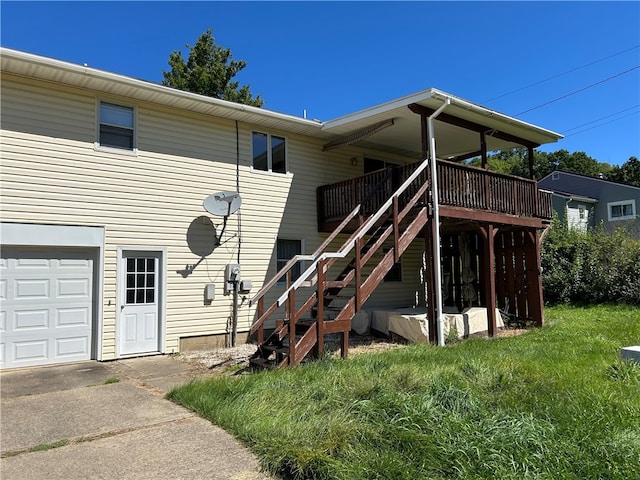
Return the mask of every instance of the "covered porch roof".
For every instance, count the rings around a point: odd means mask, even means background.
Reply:
[[[481,131],[485,135],[487,151],[501,150],[519,146],[536,147],[542,144],[555,142],[563,137],[559,134],[486,108],[439,90],[432,88],[323,123],[322,130],[344,140],[335,140],[325,145],[326,149],[348,144],[361,146],[419,158],[422,152],[422,138],[421,113],[428,115],[438,108],[449,98],[451,102],[445,109],[435,122],[435,132],[437,144],[437,154],[439,158],[452,158],[480,151]]]

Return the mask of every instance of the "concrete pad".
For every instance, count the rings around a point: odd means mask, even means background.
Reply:
[[[48,444],[62,440],[70,440],[88,436],[96,436],[175,420],[191,416],[191,412],[129,383],[120,382],[106,385],[102,385],[21,397],[3,398],[1,403],[2,415],[0,430],[3,452],[20,450],[42,444]]]
[[[23,395],[30,395],[101,384],[106,380],[117,375],[111,363],[100,363],[91,361],[77,363],[33,368],[25,368],[3,371],[0,375],[0,397],[11,397]]]
[[[133,379],[143,385],[148,386],[165,394],[174,388],[182,385],[195,378],[202,377],[202,373],[193,366],[169,356],[152,356],[120,360],[114,363],[115,370],[126,377]]]
[[[628,361],[634,361],[640,365],[640,346],[628,346],[630,347],[625,347],[621,349],[621,356],[623,360]]]
[[[27,453],[2,459],[2,480],[46,478],[50,480],[99,479],[140,480],[155,479],[265,480],[271,477],[260,474],[257,460],[223,430],[198,417],[191,417],[179,421],[129,432],[119,435],[92,441],[69,445],[47,451]]]

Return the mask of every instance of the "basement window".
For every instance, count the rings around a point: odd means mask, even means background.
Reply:
[[[302,240],[282,239],[277,239],[276,268],[278,272],[285,266],[290,259],[297,255],[301,255],[303,250]],[[300,277],[304,262],[296,262],[298,263],[291,268],[291,281],[293,281]],[[277,281],[281,284],[286,284],[286,276],[284,276]]]
[[[98,142],[100,147],[116,148],[125,150],[134,151],[135,145],[134,112],[134,108],[106,102],[100,102],[99,113],[99,137]]]
[[[636,211],[635,200],[627,200],[625,201],[611,202],[607,204],[608,207],[609,221],[625,220],[634,219],[636,216]]]
[[[402,282],[402,270],[401,259],[396,263],[394,264],[384,277],[383,281],[386,283],[391,282]],[[384,255],[390,250],[388,249],[384,249]]]
[[[278,136],[259,132],[252,132],[252,147],[253,169],[278,173],[287,173],[286,144],[286,139]]]

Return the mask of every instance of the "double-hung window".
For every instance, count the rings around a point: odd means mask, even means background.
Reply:
[[[621,201],[608,203],[609,221],[622,220],[634,219],[636,216],[636,209],[635,200],[627,200],[625,201]]]
[[[252,132],[253,168],[257,170],[269,171],[279,173],[287,173],[286,148],[286,142],[285,138],[260,132]]]
[[[134,116],[134,108],[106,102],[100,102],[99,113],[99,133],[98,144],[102,147],[115,148],[133,151],[135,147]]]
[[[290,260],[296,255],[302,255],[302,240],[281,239],[277,239],[277,246],[276,259],[277,257],[276,268],[279,272],[287,263]],[[303,267],[302,262],[298,262],[291,268],[291,280],[293,281],[299,278]],[[286,277],[284,276],[277,281],[280,283],[286,282]]]

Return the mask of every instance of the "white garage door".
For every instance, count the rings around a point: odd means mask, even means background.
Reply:
[[[93,262],[91,252],[56,248],[27,248],[5,247],[1,251],[0,277],[0,361],[3,368],[43,365],[91,359],[92,333]]]

